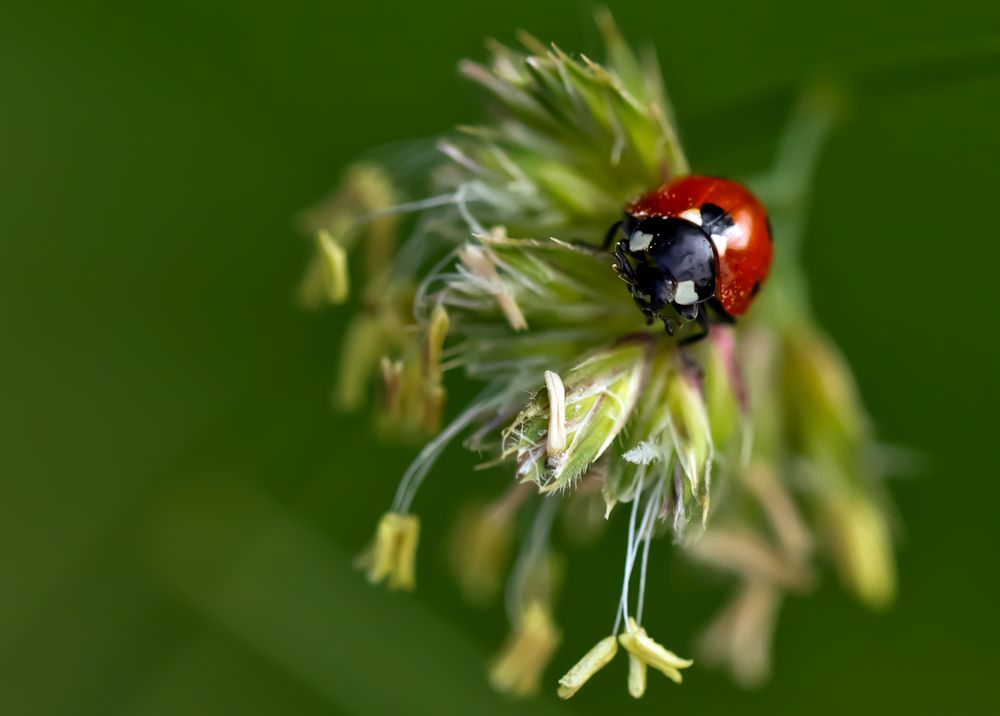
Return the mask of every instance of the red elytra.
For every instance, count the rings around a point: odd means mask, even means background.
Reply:
[[[647,193],[629,205],[627,211],[636,218],[659,217],[683,218],[682,214],[690,210],[697,210],[705,204],[714,204],[730,215],[734,225],[726,232],[724,245],[713,237],[719,264],[716,280],[716,297],[725,311],[732,316],[742,315],[747,311],[754,296],[768,275],[772,256],[772,241],[765,211],[762,205],[743,185],[732,181],[708,176],[688,175]]]

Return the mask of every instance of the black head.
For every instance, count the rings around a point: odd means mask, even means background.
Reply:
[[[699,305],[715,296],[717,257],[710,237],[697,224],[678,218],[653,217],[640,219],[627,216],[621,227],[624,237],[618,243],[615,251],[617,271],[626,282],[637,305],[649,319],[658,318],[663,319],[669,332],[673,329],[665,310],[669,305],[684,322],[698,317]]]

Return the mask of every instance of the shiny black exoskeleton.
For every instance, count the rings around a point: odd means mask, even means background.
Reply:
[[[707,313],[704,305],[715,297],[718,256],[710,236],[702,226],[684,219],[673,217],[655,217],[637,218],[627,214],[625,219],[612,227],[608,237],[609,245],[619,230],[623,236],[615,246],[615,270],[628,286],[633,299],[649,323],[661,319],[667,333],[673,337],[677,323],[683,325],[696,320],[703,330],[689,339],[701,338],[707,331]]]

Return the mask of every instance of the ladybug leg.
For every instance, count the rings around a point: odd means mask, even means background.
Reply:
[[[633,268],[629,260],[626,252],[627,242],[623,239],[618,242],[615,251],[615,260],[614,269],[623,280],[631,286],[637,285],[637,278]]]
[[[611,225],[604,237],[599,248],[592,243],[579,239],[568,239],[567,241],[576,247],[596,255],[601,254],[607,254],[616,236],[621,228],[625,224],[625,220],[619,220]]]
[[[633,292],[633,300],[645,318],[646,325],[650,325],[655,321],[656,313],[649,301],[644,298],[637,295]]]
[[[643,293],[637,288],[638,284],[638,279],[630,263],[623,256],[619,259],[624,268],[620,270],[617,265],[614,268],[619,275],[628,285],[629,290],[634,302],[644,317],[647,325],[651,325],[656,319],[657,311],[647,295]]]
[[[601,247],[601,251],[608,251],[614,240],[615,236],[623,225],[624,221],[617,221],[610,227],[606,234]],[[617,248],[616,253],[617,255]]]

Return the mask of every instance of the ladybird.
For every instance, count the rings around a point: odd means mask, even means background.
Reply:
[[[767,277],[772,257],[772,237],[764,206],[742,185],[733,181],[708,176],[688,175],[650,191],[628,205],[623,220],[612,226],[605,243],[606,250],[616,236],[620,237],[614,249],[616,273],[627,283],[633,299],[649,323],[661,320],[667,333],[673,336],[676,326],[696,321],[702,330],[686,340],[702,338],[708,331],[709,307],[718,320],[728,322],[745,313]]]

